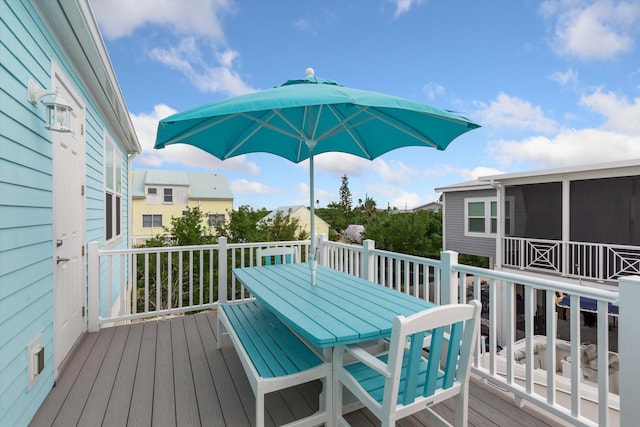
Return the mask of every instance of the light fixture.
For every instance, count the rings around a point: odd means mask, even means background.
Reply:
[[[28,84],[28,94],[29,100],[33,105],[37,105],[41,101],[43,97],[52,97],[46,101],[42,101],[46,109],[46,121],[45,128],[53,131],[62,132],[71,132],[71,114],[72,108],[64,99],[60,93],[60,89],[48,91],[43,89],[36,83],[29,79]]]

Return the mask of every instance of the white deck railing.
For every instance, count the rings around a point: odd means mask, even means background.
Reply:
[[[632,401],[640,383],[640,373],[634,361],[640,359],[640,343],[637,350],[629,343],[609,339],[609,329],[617,331],[618,321],[607,314],[608,305],[620,301],[620,293],[572,285],[557,281],[457,264],[457,253],[443,252],[439,261],[375,249],[374,241],[367,241],[361,246],[330,242],[322,235],[319,244],[319,263],[426,300],[442,304],[475,298],[483,301],[483,334],[473,366],[473,372],[502,389],[514,394],[518,403],[526,401],[573,425],[593,426],[619,425],[625,413],[640,416],[640,405],[632,404],[624,411],[624,389],[631,387],[629,395]],[[307,261],[310,241],[230,244],[222,237],[217,245],[116,250],[99,250],[97,242],[89,245],[89,325],[91,330],[117,323],[212,308],[220,301],[237,300],[250,297],[232,275],[233,268],[257,265],[256,248],[270,246],[294,246],[302,263]],[[558,369],[557,337],[562,328],[566,329],[570,343],[569,360],[580,360],[580,344],[587,338],[581,325],[580,296],[597,300],[598,312],[593,342],[597,345],[597,385],[584,384],[581,363],[570,363],[567,373]],[[620,396],[610,392],[609,348],[631,348],[630,353],[620,358]],[[572,297],[568,322],[557,318],[556,291]],[[545,370],[535,366],[535,335],[546,336],[544,365],[557,368]],[[640,279],[621,279],[621,291],[640,301]],[[524,359],[517,363],[515,345],[519,337],[524,337]],[[620,306],[619,326],[634,322],[631,308],[626,314]],[[542,319],[547,319],[542,328]]]
[[[591,279],[599,281],[615,282],[619,277],[640,274],[640,247],[634,246],[580,242],[508,237],[503,237],[503,265],[512,268],[550,272],[568,277]]]

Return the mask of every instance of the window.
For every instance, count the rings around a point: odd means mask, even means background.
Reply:
[[[171,188],[165,188],[164,191],[164,202],[167,203],[172,203],[173,201],[173,189]]]
[[[225,215],[223,214],[209,214],[209,226],[211,226],[224,225],[225,221]]]
[[[149,187],[147,190],[147,193],[150,194],[156,195],[157,193],[157,188],[153,187]]]
[[[465,200],[465,235],[483,237],[491,237],[497,233],[497,218],[498,208],[496,198],[470,198]],[[505,200],[504,226],[505,234],[509,234],[511,229],[511,207],[512,205],[510,200]]]
[[[105,200],[105,213],[105,237],[106,241],[111,241],[122,236],[122,206],[121,202],[122,198],[122,187],[123,155],[119,148],[107,134],[105,137]]]
[[[158,227],[162,227],[162,215],[160,214],[143,214],[142,217],[142,226],[145,228]]]

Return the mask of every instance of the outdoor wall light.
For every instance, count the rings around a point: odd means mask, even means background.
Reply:
[[[33,105],[37,105],[41,100],[46,109],[46,121],[45,128],[53,131],[62,132],[71,132],[71,114],[72,108],[64,99],[60,94],[60,89],[48,91],[43,89],[35,82],[28,80],[28,94],[29,100]],[[52,97],[46,101],[42,100],[43,97]]]

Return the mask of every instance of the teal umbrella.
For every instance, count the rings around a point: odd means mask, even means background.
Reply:
[[[344,87],[334,81],[315,77],[312,69],[307,69],[305,78],[288,81],[274,88],[204,105],[167,117],[159,122],[155,146],[157,150],[171,144],[184,143],[198,147],[222,160],[239,155],[258,152],[272,153],[296,163],[309,159],[310,169],[310,217],[312,282],[315,278],[316,250],[314,212],[314,155],[329,152],[344,152],[372,160],[391,150],[409,146],[423,146],[443,150],[457,137],[480,126],[457,114],[416,102],[380,93]]]

